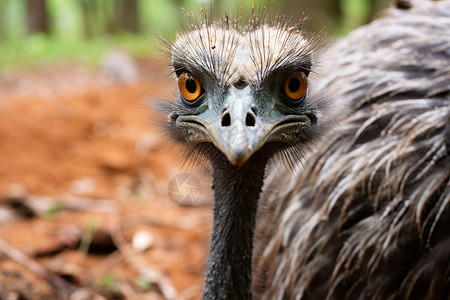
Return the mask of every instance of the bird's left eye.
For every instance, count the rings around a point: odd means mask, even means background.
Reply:
[[[307,88],[307,80],[306,75],[302,72],[298,72],[291,75],[286,79],[284,83],[283,90],[284,94],[290,99],[294,101],[300,100],[306,94]]]
[[[178,79],[178,86],[180,93],[185,100],[189,102],[192,102],[198,99],[202,93],[202,87],[198,80],[191,73],[187,72],[182,72],[184,73],[181,73]]]

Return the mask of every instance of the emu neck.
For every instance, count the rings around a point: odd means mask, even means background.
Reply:
[[[256,157],[239,168],[233,166],[226,160],[217,161],[213,162],[214,171],[213,178],[213,186],[215,195],[214,220],[206,280],[202,299],[238,299],[243,300],[252,299],[251,286],[251,267],[254,229],[257,205],[263,184],[263,180],[266,161],[255,161]]]

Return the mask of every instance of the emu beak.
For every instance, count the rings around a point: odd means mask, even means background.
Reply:
[[[301,133],[300,128],[311,125],[310,118],[305,115],[286,115],[273,108],[269,113],[262,114],[257,112],[255,98],[250,88],[239,89],[231,87],[225,102],[221,117],[216,120],[207,128],[211,139],[215,146],[223,152],[231,164],[237,166],[242,166],[256,152],[267,142],[276,141],[280,141],[289,144],[295,144],[298,140]]]
[[[257,151],[267,142],[276,141],[280,141],[289,144],[294,144],[298,141],[300,134],[300,128],[311,125],[311,119],[306,115],[286,115],[274,109],[263,115],[259,114],[256,108],[255,99],[250,88],[249,87],[242,89],[230,88],[228,95],[224,102],[221,115],[213,114],[211,110],[207,110],[202,114],[191,116],[180,116],[177,121],[193,129],[195,133],[188,136],[187,139],[192,143],[212,142],[219,150],[223,152],[231,164],[238,167],[243,165]]]
[[[210,135],[215,146],[225,154],[231,164],[238,166],[242,165],[266,142],[266,138],[271,129],[269,125],[264,123],[256,113],[253,96],[249,94],[249,90],[245,90],[231,89],[223,110],[222,116],[215,121],[209,129]]]

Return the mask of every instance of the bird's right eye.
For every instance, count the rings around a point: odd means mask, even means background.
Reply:
[[[178,88],[182,97],[188,102],[193,102],[198,99],[201,95],[203,90],[201,85],[197,79],[191,73],[187,72],[182,72],[178,78]]]

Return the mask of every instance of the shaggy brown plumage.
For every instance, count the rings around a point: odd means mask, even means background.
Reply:
[[[264,190],[258,211],[253,264],[254,291],[258,299],[450,299],[450,16],[450,2],[422,2],[407,10],[390,9],[386,16],[356,30],[338,43],[331,51],[331,63],[325,72],[320,87],[342,101],[344,117],[320,146],[319,151],[307,160],[307,168],[296,175],[272,173]]]
[[[179,95],[174,102],[161,101],[160,109],[170,114],[164,131],[175,141],[186,146],[186,156],[195,162],[208,160],[212,166],[215,198],[214,223],[203,299],[281,299],[449,299],[450,287],[450,8],[450,2],[425,2],[397,1],[397,9],[390,9],[384,17],[355,31],[341,41],[322,58],[331,61],[321,70],[317,70],[317,51],[321,45],[316,35],[305,35],[302,25],[290,27],[287,20],[265,25],[266,19],[253,14],[248,26],[230,22],[228,16],[221,22],[214,22],[207,18],[193,24],[191,30],[178,35],[177,40],[169,46],[174,70],[178,78]],[[273,166],[267,173],[266,164],[275,154],[294,166],[283,175]],[[292,92],[305,91],[294,101],[290,101],[286,87]],[[260,194],[266,174],[269,175],[261,199]],[[335,122],[330,133],[325,134],[331,120]],[[316,72],[324,76],[317,83]],[[330,102],[336,103],[332,114]]]

